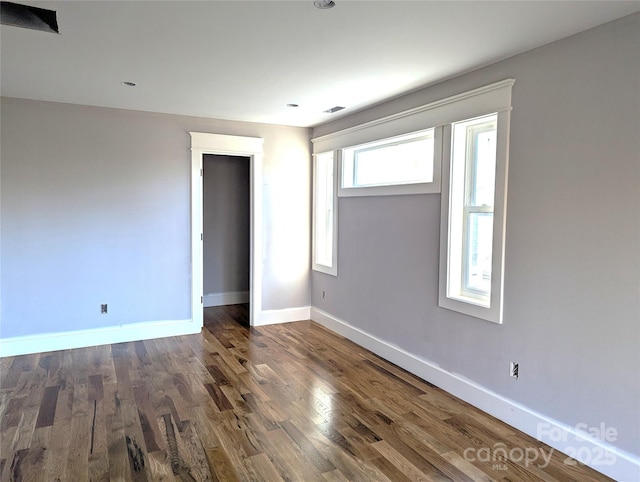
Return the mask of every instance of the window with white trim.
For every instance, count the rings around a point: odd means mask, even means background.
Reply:
[[[504,245],[504,223],[506,212],[506,184],[509,111],[504,111],[452,123],[447,129],[450,147],[444,160],[446,186],[443,186],[442,209],[440,287],[439,306],[497,323],[502,323],[502,304]]]
[[[439,192],[440,188],[439,168],[435,168],[436,161],[435,150],[435,129],[429,129],[342,149],[341,178],[339,196],[364,196],[394,194],[407,194]]]
[[[396,194],[442,193],[441,204],[439,291],[438,306],[497,323],[502,323],[504,256],[509,128],[513,79],[507,79],[378,119],[313,138],[314,174],[313,268],[336,275],[337,196],[374,196]],[[315,172],[318,156],[329,156],[332,151],[333,218],[317,201],[317,192],[328,185]],[[317,250],[316,245],[323,246],[320,236],[333,240],[330,253]],[[333,219],[332,239],[329,226],[320,219]],[[340,155],[340,169],[336,169],[336,161]],[[317,262],[331,263],[330,268]]]
[[[449,260],[449,269],[447,291],[448,297],[479,304],[488,307],[490,303],[493,224],[493,211],[495,182],[497,114],[454,124],[452,130],[451,191],[449,221],[450,225]]]
[[[331,151],[313,155],[314,162],[313,167],[313,215],[312,252],[313,258],[312,266],[314,270],[337,276],[337,221],[336,174],[336,164],[335,153]]]

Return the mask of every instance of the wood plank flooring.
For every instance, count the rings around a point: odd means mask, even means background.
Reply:
[[[311,321],[249,328],[246,304],[205,309],[205,327],[201,334],[5,358],[0,360],[0,482],[9,481],[386,481],[430,480],[479,481],[594,481],[611,480],[555,452],[545,465],[545,460],[553,450]]]

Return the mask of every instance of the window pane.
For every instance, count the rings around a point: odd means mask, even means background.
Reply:
[[[426,182],[433,182],[433,152],[434,142],[432,137],[399,144],[359,150],[354,151],[354,186],[370,186],[392,184]]]
[[[343,150],[343,169],[342,188],[361,188],[381,186],[409,184],[430,183],[434,181],[434,128],[429,130],[391,139],[387,139]]]
[[[491,282],[492,248],[493,228],[493,213],[470,213],[468,217],[466,265],[466,270],[464,284],[465,291],[475,292],[486,295],[490,294]]]
[[[490,129],[478,132],[479,129],[474,129],[475,161],[473,164],[473,185],[469,204],[477,206],[493,206],[494,202],[495,178],[496,156],[496,129],[495,122],[490,122],[480,127]]]
[[[314,208],[315,236],[315,262],[318,264],[331,267],[333,262],[333,214],[334,190],[333,153],[324,153],[316,156],[315,185],[315,204]]]

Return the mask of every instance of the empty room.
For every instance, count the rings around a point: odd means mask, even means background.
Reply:
[[[0,481],[538,481],[640,481],[640,1],[367,1],[345,0],[247,1],[29,1],[0,3]]]

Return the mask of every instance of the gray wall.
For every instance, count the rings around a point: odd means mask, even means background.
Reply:
[[[1,338],[88,329],[147,321],[190,319],[190,131],[260,137],[264,138],[263,219],[263,309],[279,309],[309,305],[309,202],[310,164],[308,129],[265,125],[5,98],[1,102],[2,129],[1,150]],[[100,315],[100,303],[109,303],[109,315]],[[288,210],[274,210],[271,206],[290,206]]]
[[[314,129],[313,137],[355,125],[507,78],[515,78],[511,132],[503,326],[437,308],[440,195],[393,196],[376,198],[343,198],[339,200],[338,278],[313,272],[312,301],[313,305],[375,336],[539,412],[572,426],[582,422],[596,427],[602,422],[619,430],[618,447],[640,455],[640,349],[640,57],[640,16],[634,15],[560,41]],[[520,380],[509,379],[508,367],[511,360],[520,362]]]
[[[203,244],[204,294],[238,292],[249,292],[250,206],[250,158],[218,155],[205,155],[203,165],[203,205],[204,239]]]

